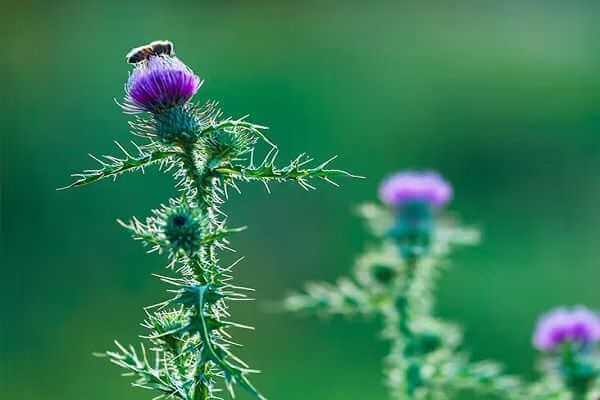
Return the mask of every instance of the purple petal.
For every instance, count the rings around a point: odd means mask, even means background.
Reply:
[[[434,172],[425,172],[407,171],[395,174],[389,177],[382,182],[379,191],[379,195],[382,202],[391,206],[400,206],[409,202],[419,201],[426,202],[436,207],[442,207],[451,200],[453,194],[451,185],[438,174]]]
[[[600,317],[594,312],[582,306],[579,306],[571,309],[563,308],[558,308],[550,312],[545,314],[539,319],[534,333],[533,340],[534,347],[542,351],[552,351],[562,344],[568,342],[584,345],[600,341]]]
[[[126,87],[125,110],[132,113],[145,112],[159,113],[163,110],[184,104],[196,94],[201,84],[201,79],[182,62],[177,58],[163,55],[150,57],[147,61],[137,64],[129,78]]]

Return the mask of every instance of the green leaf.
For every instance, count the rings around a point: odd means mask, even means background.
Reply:
[[[133,382],[133,386],[151,390],[156,390],[169,398],[178,398],[184,400],[190,400],[185,388],[170,375],[164,366],[161,351],[155,351],[155,359],[152,364],[144,346],[141,346],[141,356],[139,356],[133,346],[126,348],[116,341],[115,341],[118,351],[108,351],[103,354],[97,354],[101,357],[107,357],[114,364],[127,370],[127,375],[132,375],[137,379]]]
[[[313,160],[304,154],[300,155],[283,167],[277,167],[275,163],[277,156],[276,150],[269,153],[259,166],[254,166],[252,162],[248,166],[234,165],[224,167],[216,168],[214,173],[233,179],[237,179],[245,181],[250,181],[254,180],[261,181],[266,184],[272,181],[281,182],[292,181],[297,183],[305,189],[315,189],[309,182],[310,179],[320,178],[335,186],[339,186],[333,180],[333,178],[341,177],[358,178],[362,179],[364,177],[356,175],[344,170],[328,168],[329,164],[338,157],[335,156],[317,166],[313,167],[307,167]]]
[[[95,160],[101,165],[99,169],[86,170],[81,173],[71,175],[77,179],[69,185],[58,189],[61,190],[87,185],[108,178],[114,178],[126,172],[132,172],[143,169],[148,166],[162,162],[173,156],[180,154],[174,151],[165,151],[153,149],[153,151],[147,152],[148,149],[136,145],[137,155],[132,155],[125,150],[120,144],[115,142],[123,153],[122,157],[104,156],[100,158],[90,155]]]
[[[226,386],[233,398],[234,396],[233,385],[238,384],[260,400],[267,400],[253,385],[248,378],[247,374],[260,372],[255,370],[247,368],[244,363],[227,349],[227,347],[215,341],[211,332],[217,327],[231,326],[234,327],[249,328],[245,326],[230,322],[216,320],[212,316],[207,314],[205,310],[210,303],[210,297],[211,285],[197,285],[187,293],[193,295],[196,305],[196,317],[185,329],[198,334],[200,338],[203,364],[209,361],[215,364],[216,367],[222,371]],[[229,360],[235,360],[235,364]]]

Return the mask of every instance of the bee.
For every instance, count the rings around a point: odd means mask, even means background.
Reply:
[[[126,59],[128,63],[132,64],[136,64],[146,60],[152,56],[157,56],[165,54],[165,55],[172,56],[174,55],[174,46],[172,42],[164,40],[166,41],[154,41],[146,45],[134,48],[126,55]]]

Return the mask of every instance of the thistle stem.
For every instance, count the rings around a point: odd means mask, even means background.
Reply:
[[[206,400],[210,399],[210,390],[208,386],[201,382],[199,382],[194,386],[193,400]],[[208,366],[206,363],[203,368],[203,373],[207,372]]]
[[[410,290],[415,276],[416,260],[411,258],[407,263],[406,267],[406,276],[401,289],[401,294],[397,300],[396,304],[400,319],[399,320],[399,329],[405,340],[410,340],[414,336],[410,326],[409,303],[408,293]]]
[[[214,218],[214,211],[211,206],[212,186],[212,179],[207,173],[208,169],[206,160],[202,166],[199,166],[194,153],[194,146],[191,144],[185,144],[180,146],[183,151],[183,165],[191,184],[195,189],[196,193],[195,203],[200,210],[208,215],[209,230],[213,232],[216,228]],[[195,383],[192,400],[209,400],[211,397],[210,386],[206,384],[204,379],[198,379]],[[202,269],[203,262],[200,256],[196,256],[191,262],[195,267],[195,273],[201,282],[210,283],[214,282],[214,271],[211,270],[210,277],[206,271]],[[213,244],[208,244],[207,253],[208,263],[213,269],[216,262],[215,247]],[[210,372],[210,363],[204,363],[202,367],[202,371],[196,371],[195,376],[201,375],[207,379]]]
[[[410,347],[414,341],[415,335],[411,326],[410,314],[409,293],[414,282],[416,265],[417,259],[411,258],[406,261],[406,274],[394,302],[393,306],[388,312],[384,312],[386,329],[393,333],[391,338],[392,344],[392,353],[397,352],[402,353],[401,359],[407,362],[400,365],[393,365],[397,361],[394,356],[391,358],[392,366],[401,370],[405,376],[406,386],[402,398],[413,399],[415,390],[420,384],[420,371],[419,360],[412,356],[406,356],[404,353],[406,348]]]
[[[210,178],[206,173],[206,163],[205,161],[201,167],[197,162],[193,144],[185,143],[179,145],[183,152],[181,158],[184,168],[192,186],[196,192],[196,200],[198,206],[202,212],[207,212],[210,204],[210,181],[207,186],[207,182]]]

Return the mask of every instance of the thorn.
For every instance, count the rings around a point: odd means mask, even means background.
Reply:
[[[268,194],[271,194],[271,191],[269,185],[268,187],[268,182],[265,180],[262,181],[262,182],[264,185]]]
[[[340,187],[340,185],[335,182],[328,177],[324,177],[323,179],[332,185],[336,187]]]
[[[339,157],[336,155],[335,155],[330,158],[317,167],[316,169],[323,169],[329,164],[333,161]]]
[[[119,142],[115,140],[114,142],[125,155],[129,158],[133,158]]]
[[[88,153],[89,158],[90,157],[97,162],[104,166],[109,166],[109,164],[107,164],[103,161],[92,154],[90,153]]]

